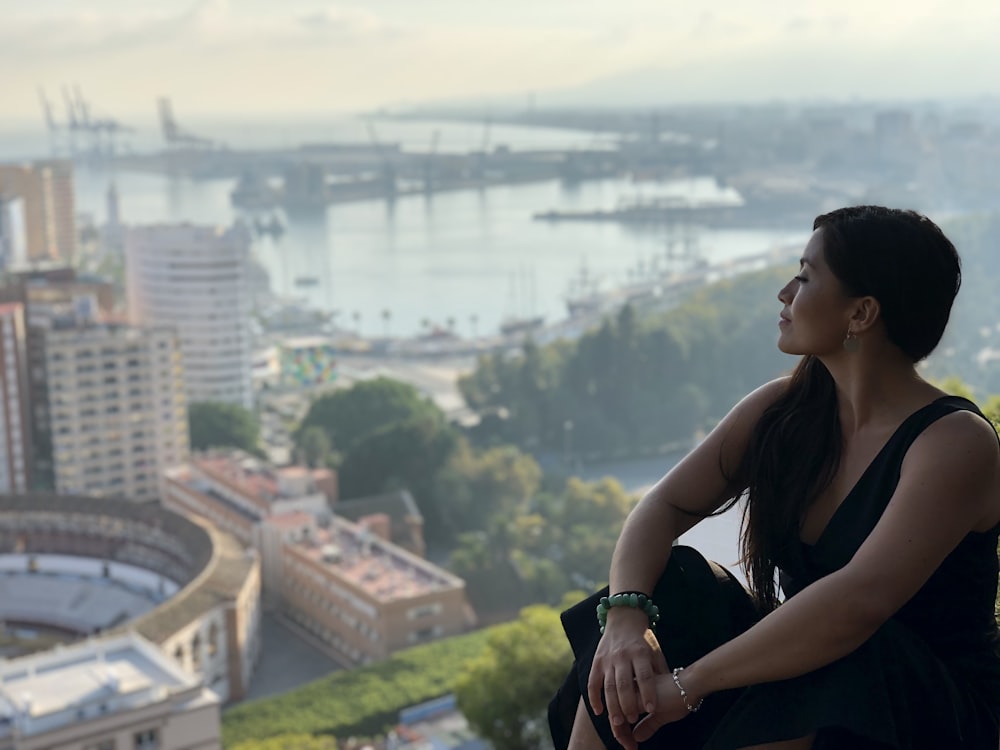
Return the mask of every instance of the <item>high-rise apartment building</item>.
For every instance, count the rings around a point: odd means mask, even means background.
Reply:
[[[173,328],[178,334],[183,361],[188,403],[211,401],[237,403],[251,409],[253,402],[251,375],[252,356],[249,330],[250,300],[247,281],[250,236],[241,224],[228,229],[182,224],[138,227],[127,229],[125,240],[129,318],[134,325]]]
[[[26,351],[26,335],[23,306],[17,303],[0,304],[0,494],[25,492],[30,483],[31,436],[28,402]]]
[[[172,329],[134,329],[119,325],[57,327],[44,333],[45,370],[47,374],[54,482],[57,492],[126,497],[138,501],[153,501],[159,498],[160,477],[167,468],[187,460],[189,449],[187,409],[184,395],[181,359]]]
[[[19,199],[20,223],[24,230],[26,262],[73,260],[76,248],[75,205],[72,161],[66,160],[48,160],[21,164],[0,164],[0,191],[8,200]]]
[[[0,288],[0,303],[17,303],[23,306],[27,334],[26,357],[27,380],[26,399],[29,404],[32,446],[31,480],[35,488],[49,489],[53,488],[48,388],[45,366],[44,339],[46,332],[54,328],[102,322],[115,319],[115,290],[111,280],[80,274],[69,266],[11,272],[7,274],[7,283]]]

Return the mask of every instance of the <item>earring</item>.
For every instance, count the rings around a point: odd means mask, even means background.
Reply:
[[[851,353],[856,353],[860,351],[861,347],[861,342],[860,340],[853,331],[849,330],[844,340],[843,345],[844,350]]]

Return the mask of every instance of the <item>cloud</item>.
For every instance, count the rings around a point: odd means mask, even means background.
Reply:
[[[351,5],[330,5],[318,11],[296,15],[290,12],[255,15],[234,9],[229,0],[200,0],[179,12],[169,13],[161,9],[145,8],[124,13],[99,12],[69,8],[64,12],[32,13],[21,11],[8,14],[0,28],[0,58],[46,62],[61,61],[82,56],[107,56],[138,49],[146,49],[182,44],[189,48],[213,48],[241,45],[268,46],[307,43],[319,40],[361,41],[399,29],[386,23],[372,12]]]
[[[336,5],[327,7],[319,11],[299,15],[297,19],[301,26],[312,32],[333,32],[339,35],[356,36],[367,35],[384,31],[387,27],[380,17],[368,11],[358,8]]]

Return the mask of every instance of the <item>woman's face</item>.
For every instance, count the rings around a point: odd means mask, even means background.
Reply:
[[[785,305],[780,315],[778,348],[787,354],[821,356],[843,351],[843,343],[849,329],[850,301],[840,282],[827,265],[823,248],[822,228],[813,233],[804,250],[799,273],[781,289],[777,298]]]

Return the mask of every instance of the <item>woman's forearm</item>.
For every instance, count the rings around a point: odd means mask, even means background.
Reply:
[[[613,553],[609,578],[611,593],[627,590],[651,592],[667,564],[672,544],[678,533],[675,519],[676,511],[666,503],[652,495],[647,495],[636,507],[626,520]]]
[[[805,589],[744,633],[719,647],[687,667],[684,674],[684,685],[688,692],[700,697],[723,690],[800,676],[826,665],[852,652],[873,635],[886,619],[883,610],[858,588],[858,584],[843,570],[823,578]]]

